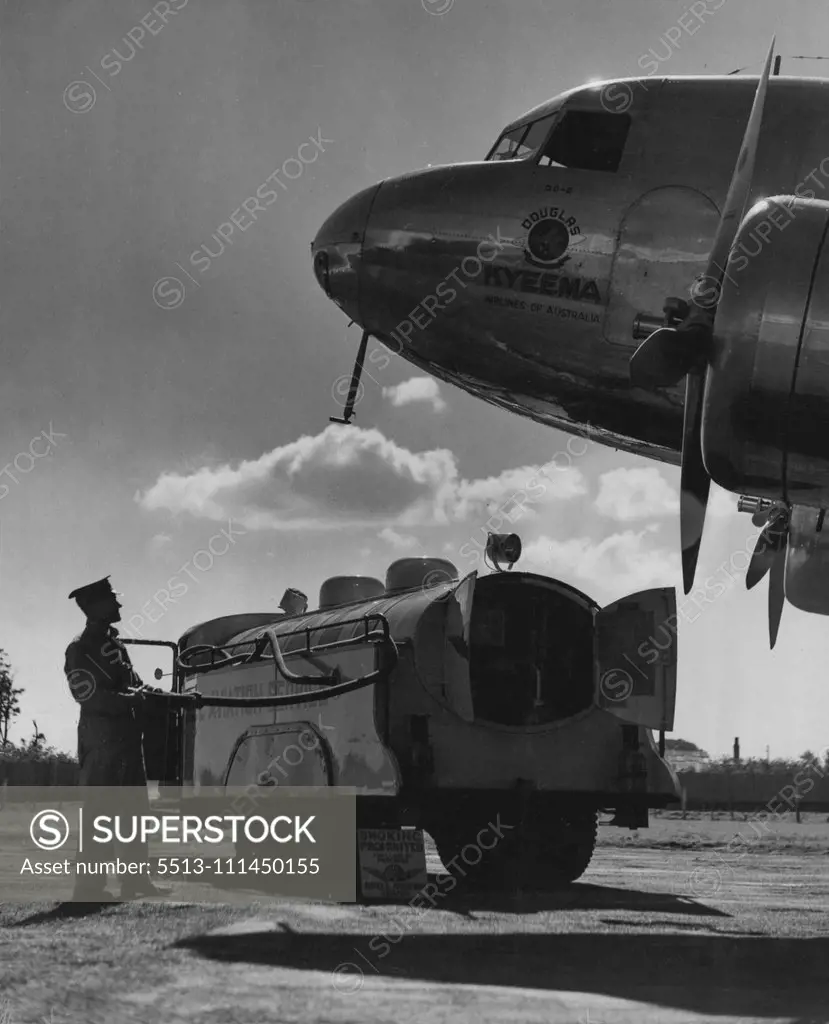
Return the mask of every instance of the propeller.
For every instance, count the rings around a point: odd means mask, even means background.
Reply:
[[[658,328],[637,349],[630,361],[631,385],[648,388],[673,386],[686,379],[682,449],[680,519],[684,591],[689,593],[693,585],[710,489],[710,477],[704,465],[701,431],[706,376],[714,341],[714,324],[728,256],[743,217],[750,192],[775,42],[773,37],[764,69],[759,81],[737,161],[704,275],[695,282],[691,292],[691,301],[684,319],[677,324]]]
[[[778,503],[767,509],[761,509],[753,514],[752,521],[755,526],[763,526],[746,573],[746,587],[751,590],[769,573],[768,609],[770,648],[774,648],[777,637],[785,599],[785,574],[789,526],[791,518],[791,510],[788,505]]]

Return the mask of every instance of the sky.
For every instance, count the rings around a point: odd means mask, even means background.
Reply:
[[[2,253],[0,335],[5,369],[0,384],[0,640],[26,693],[11,738],[31,736],[33,719],[55,747],[75,750],[77,711],[63,675],[64,650],[84,622],[68,592],[107,573],[123,596],[125,634],[173,640],[197,622],[230,612],[275,610],[286,586],[300,587],[315,605],[321,581],[338,573],[383,576],[391,561],[408,553],[446,556],[464,573],[477,567],[467,554],[493,512],[543,464],[560,467],[546,496],[505,527],[520,533],[526,550],[519,567],[544,572],[580,588],[602,605],[646,586],[679,586],[679,681],[675,733],[718,756],[740,735],[743,755],[791,756],[829,743],[829,696],[824,678],[829,648],[827,620],[786,607],[777,648],[768,651],[765,583],[748,594],[742,580],[756,531],[724,491],[714,494],[698,575],[724,584],[709,603],[689,604],[681,595],[676,469],[568,438],[431,380],[397,357],[375,363],[351,432],[332,426],[359,334],[319,289],[312,271],[309,244],[326,216],[350,195],[378,180],[427,166],[483,158],[504,124],[546,99],[589,80],[636,75],[652,48],[667,75],[758,71],[774,32],[785,73],[823,75],[828,65],[786,57],[814,53],[817,40],[829,40],[826,0],[798,0],[795,19],[775,0],[709,0],[711,14],[696,34],[669,32],[691,4],[658,0],[273,0],[170,0],[169,4],[95,0],[6,0],[0,16]],[[253,221],[233,212],[281,167],[279,198]],[[191,282],[176,268],[204,245],[201,271]],[[145,678],[164,659],[141,657]],[[212,237],[224,224],[225,246]]]

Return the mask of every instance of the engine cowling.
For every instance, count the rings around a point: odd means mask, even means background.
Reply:
[[[726,489],[815,508],[829,506],[829,222],[829,202],[778,195],[756,204],[744,218],[730,253],[718,305],[706,384],[702,428],[702,449],[705,466],[712,479]]]
[[[829,507],[829,202],[781,195],[757,203],[744,218],[730,252],[718,304],[705,387],[702,420],[702,450],[706,471],[724,488],[783,502],[791,509],[786,531],[784,589],[786,598],[799,609],[829,615],[829,528],[824,529],[825,508]]]

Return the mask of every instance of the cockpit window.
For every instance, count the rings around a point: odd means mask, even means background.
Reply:
[[[555,114],[543,118],[531,124],[529,130],[522,143],[527,155],[535,154],[546,140],[555,118]]]
[[[491,161],[510,160],[517,158],[520,144],[527,131],[528,126],[524,125],[503,134],[494,148],[490,153],[487,159]]]
[[[529,124],[522,125],[503,134],[496,145],[487,158],[489,161],[525,159],[534,155],[544,142],[556,116],[550,115]]]
[[[565,112],[541,154],[539,163],[544,166],[558,166],[577,169],[615,172],[619,166],[632,119],[627,114],[589,111],[569,110]]]

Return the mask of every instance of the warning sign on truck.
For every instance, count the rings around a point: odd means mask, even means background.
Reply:
[[[410,900],[425,887],[427,881],[424,840],[422,831],[413,829],[359,829],[358,834],[358,843],[362,893],[364,897],[385,900]]]

